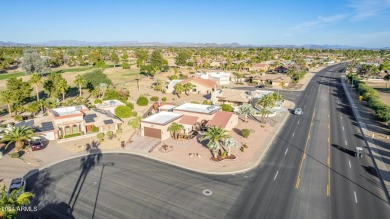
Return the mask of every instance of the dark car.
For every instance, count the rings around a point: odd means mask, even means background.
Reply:
[[[32,141],[30,145],[31,145],[32,152],[33,151],[35,151],[44,149],[44,147],[40,139]]]
[[[264,88],[266,86],[264,85],[259,85],[255,86],[255,88]]]
[[[16,178],[12,180],[7,194],[8,196],[11,195],[12,192],[16,190],[21,190],[18,192],[18,196],[23,193],[25,192],[25,188],[26,184],[25,180],[22,178]]]

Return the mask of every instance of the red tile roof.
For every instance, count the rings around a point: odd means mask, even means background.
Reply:
[[[225,128],[233,114],[232,112],[218,111],[215,115],[207,124],[207,126],[216,126],[221,128]]]
[[[197,121],[200,118],[198,117],[186,115],[183,115],[179,121],[178,122],[178,123],[190,125],[194,125]]]
[[[202,85],[206,87],[213,88],[215,85],[216,87],[216,82],[213,81],[208,79],[204,79],[199,77],[191,77],[193,78],[189,78],[182,81],[181,84],[184,84],[188,82],[195,83]]]
[[[262,68],[268,66],[268,64],[262,63],[255,63],[251,66],[254,67],[258,67]]]

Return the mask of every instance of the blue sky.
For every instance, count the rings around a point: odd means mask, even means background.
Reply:
[[[334,44],[373,47],[383,47],[390,46],[390,0],[255,0],[131,0],[127,1],[111,0],[102,1],[98,0],[60,0],[52,1],[38,0],[34,1],[8,0],[0,0],[1,9],[0,18],[0,41],[8,41],[30,43],[58,40],[105,41],[175,42],[224,43],[236,42],[242,44],[260,45],[281,44],[285,45],[290,44],[300,45],[307,44]]]

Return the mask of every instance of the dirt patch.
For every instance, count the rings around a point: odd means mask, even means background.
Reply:
[[[384,103],[390,105],[390,82],[382,80],[383,81],[364,81],[365,84],[373,88],[378,91],[379,94]],[[387,83],[387,87],[386,85]]]

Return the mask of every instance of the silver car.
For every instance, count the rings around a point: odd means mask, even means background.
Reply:
[[[294,110],[294,114],[297,115],[301,115],[303,113],[301,108],[297,108]]]
[[[11,183],[9,188],[8,193],[7,195],[10,196],[13,191],[18,190],[20,191],[17,193],[17,197],[18,196],[23,193],[25,192],[26,183],[24,179],[22,178],[16,178],[14,179],[13,179]]]

